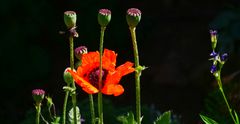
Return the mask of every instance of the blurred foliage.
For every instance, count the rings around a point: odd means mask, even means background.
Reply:
[[[124,115],[133,110],[134,110],[133,107],[129,106],[117,106],[112,103],[109,99],[103,99],[104,121],[104,123],[107,124],[123,124],[118,120],[119,116],[120,116]],[[146,106],[142,106],[142,111],[143,117],[142,124],[150,124],[154,122],[161,114],[160,113],[156,108],[147,106],[145,105]],[[81,118],[85,121],[82,123],[89,124],[91,115],[90,117],[89,103],[88,99],[86,99],[82,101],[81,102],[79,105],[81,116]],[[35,111],[32,109],[31,109],[26,113],[25,118],[21,123],[22,124],[33,124],[31,123],[35,122]],[[171,124],[180,124],[180,119],[178,115],[174,114],[171,117]],[[48,108],[43,106],[43,115],[48,116],[47,109]],[[71,106],[71,102],[68,106],[68,110],[70,110]],[[97,106],[95,103],[95,110],[97,110]]]
[[[129,112],[125,115],[122,115],[117,117],[117,120],[121,122],[123,123],[121,124],[137,124],[136,120],[135,120],[133,112]]]
[[[170,111],[166,111],[168,112],[164,112],[161,116],[160,114],[160,117],[157,118],[155,122],[154,120],[154,124],[171,124],[171,112]]]

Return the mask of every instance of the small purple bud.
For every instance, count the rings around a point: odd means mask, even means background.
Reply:
[[[215,30],[210,30],[211,37],[212,36],[216,36],[217,35],[217,31]]]
[[[225,53],[221,55],[221,61],[223,61],[223,62],[227,60],[228,56],[228,55],[229,54]]]
[[[217,69],[216,65],[212,65],[210,69],[211,74],[212,73],[214,73],[218,70]]]
[[[217,43],[217,31],[215,30],[210,30],[211,40],[212,45],[211,43],[212,46],[212,49],[215,50]]]
[[[78,47],[74,50],[75,56],[78,60],[82,60],[81,59],[82,54],[84,54],[88,53],[87,47],[85,46],[82,46]]]
[[[40,104],[44,98],[45,92],[44,90],[40,89],[34,89],[33,91],[32,89],[32,94],[33,98],[36,103],[36,104]]]

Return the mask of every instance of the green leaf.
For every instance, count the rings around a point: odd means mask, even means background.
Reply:
[[[171,111],[167,111],[165,112],[161,115],[159,115],[161,116],[157,118],[157,120],[153,123],[156,124],[170,124],[171,122]]]
[[[53,124],[60,124],[60,117],[58,117],[54,118],[54,121],[50,123]]]
[[[69,118],[68,117],[70,124],[74,124],[73,121],[74,123],[74,119],[73,108],[71,108],[68,114]],[[80,124],[81,118],[80,111],[78,107],[76,105],[76,110],[77,120],[77,124]]]
[[[238,115],[234,109],[234,111],[235,119],[237,124],[240,124],[239,122],[239,118]]]
[[[206,116],[200,114],[201,119],[206,123],[204,124],[218,124],[216,121]]]
[[[127,115],[122,115],[117,117],[117,120],[121,122],[123,123],[121,124],[137,124],[137,123],[134,118],[134,114],[132,112],[128,112],[130,113],[127,113]]]

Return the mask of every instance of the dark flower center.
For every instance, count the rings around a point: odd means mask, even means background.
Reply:
[[[89,81],[94,87],[99,88],[99,80],[100,72],[99,68],[97,68],[93,69],[89,74],[88,77]],[[102,72],[102,81],[104,86],[104,83],[106,79],[107,73],[108,73],[107,70],[103,69]]]

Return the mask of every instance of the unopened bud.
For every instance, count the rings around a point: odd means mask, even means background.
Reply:
[[[126,19],[129,26],[129,27],[133,27],[132,28],[137,26],[141,19],[141,11],[139,9],[135,8],[131,8],[127,10]]]
[[[99,23],[101,27],[106,27],[111,20],[111,11],[107,9],[100,9],[98,15],[98,23]]]
[[[37,104],[41,104],[42,100],[44,99],[45,91],[41,89],[34,89],[33,91],[32,89],[32,94],[33,98],[36,103]]]
[[[68,84],[72,84],[74,80],[71,74],[69,74],[71,73],[67,71],[72,69],[69,67],[67,68],[66,68],[63,74],[64,81]],[[75,71],[75,70],[74,69],[74,71]]]
[[[76,26],[77,15],[76,14],[74,11],[65,11],[64,14],[64,21],[68,29],[70,29]]]

